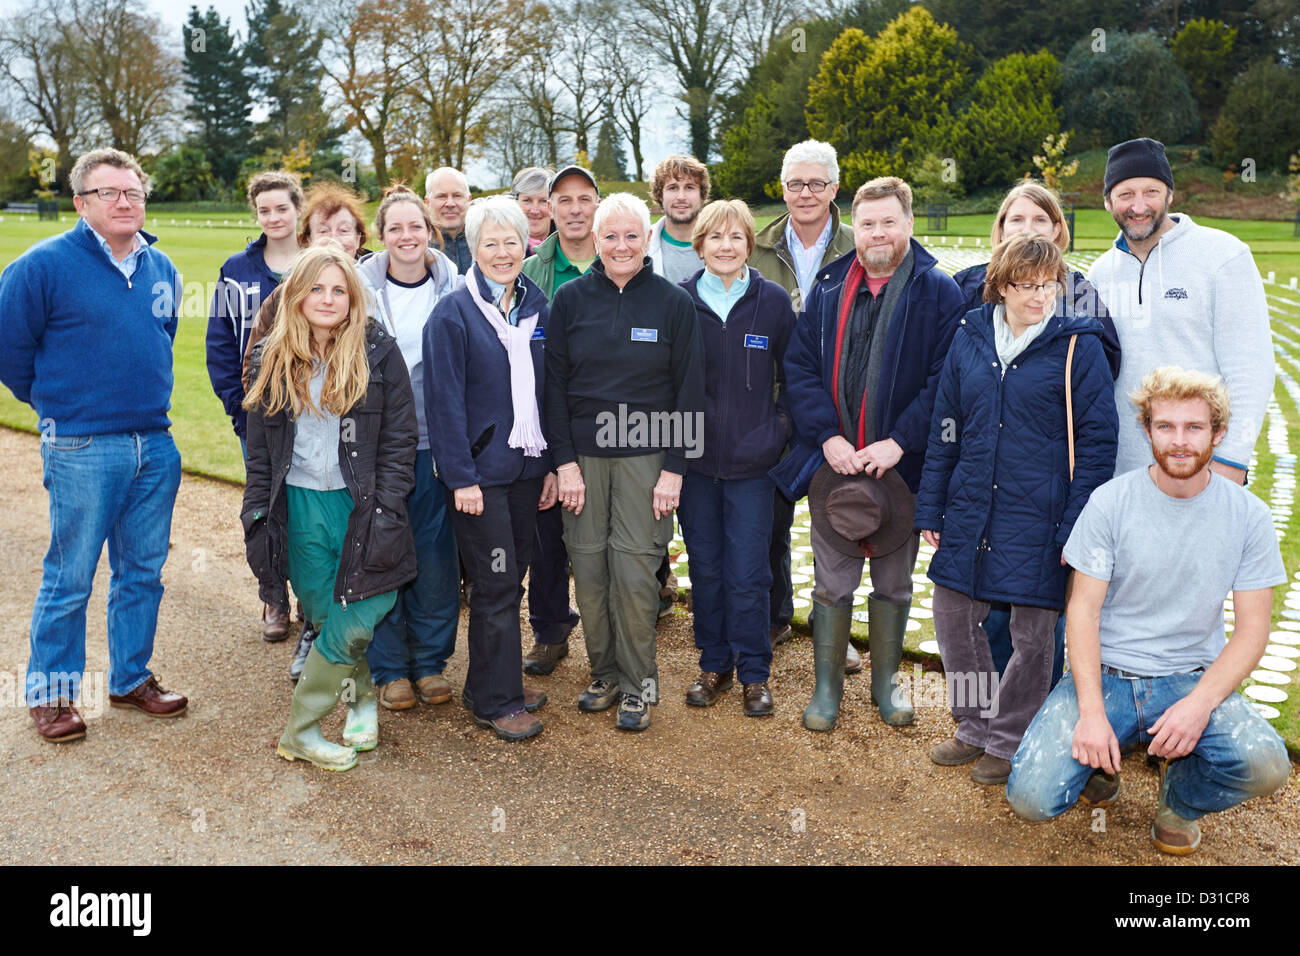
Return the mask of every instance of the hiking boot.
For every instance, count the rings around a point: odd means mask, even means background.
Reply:
[[[688,705],[700,707],[710,706],[717,701],[722,692],[733,686],[734,681],[731,673],[718,673],[702,671],[686,693],[686,701]]]
[[[560,660],[568,655],[569,651],[568,639],[557,644],[547,644],[535,641],[532,647],[523,660],[523,673],[531,675],[546,675],[552,673]]]
[[[544,728],[541,722],[525,710],[519,710],[494,720],[488,720],[473,714],[474,723],[482,727],[492,729],[498,738],[511,742],[519,742],[540,734]]]
[[[452,696],[452,688],[448,681],[440,674],[429,674],[415,681],[415,690],[420,699],[427,704],[441,704],[450,701]]]
[[[793,636],[793,631],[791,625],[787,624],[772,627],[770,633],[770,644],[773,651],[777,647],[791,640]]]
[[[416,701],[415,692],[408,678],[400,678],[391,682],[385,683],[378,688],[378,700],[382,706],[391,711],[399,711],[409,709],[415,706]]]
[[[644,731],[650,725],[651,719],[648,705],[638,694],[621,694],[616,723],[616,729],[634,732]]]
[[[755,682],[743,685],[743,706],[745,715],[751,717],[764,717],[773,715],[774,705],[772,694],[766,682]]]
[[[1151,828],[1151,838],[1156,847],[1161,851],[1168,854],[1182,856],[1191,854],[1199,847],[1201,836],[1199,825],[1196,821],[1183,818],[1167,805],[1167,783],[1168,757],[1159,762],[1159,797],[1156,815]]]
[[[288,611],[281,609],[269,604],[264,604],[261,618],[263,626],[262,637],[265,642],[278,642],[284,640],[288,635],[290,621]]]
[[[955,736],[932,748],[929,753],[931,760],[938,765],[947,766],[955,766],[964,764],[974,760],[984,754],[984,749],[966,743]]]
[[[985,753],[970,771],[971,780],[984,785],[1002,785],[1006,783],[1011,771],[1011,764],[1009,760]]]
[[[1117,802],[1120,790],[1120,779],[1119,772],[1108,774],[1096,769],[1092,774],[1080,794],[1079,800],[1087,806],[1107,808]]]
[[[609,709],[618,701],[619,691],[617,684],[599,680],[593,680],[589,687],[579,696],[578,709],[588,712],[600,712]]]
[[[524,710],[530,713],[537,712],[549,699],[544,691],[524,685],[523,690]],[[462,705],[467,709],[473,711],[473,697],[467,688],[462,690],[461,699]]]

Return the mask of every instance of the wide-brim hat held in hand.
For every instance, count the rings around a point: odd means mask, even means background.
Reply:
[[[808,496],[813,528],[837,551],[849,557],[880,557],[901,548],[913,532],[915,502],[905,483],[895,470],[888,469],[880,479],[862,472],[852,475],[840,475],[826,462],[818,469],[811,482]]]

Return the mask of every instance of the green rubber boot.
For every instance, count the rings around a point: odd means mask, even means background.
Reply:
[[[814,601],[813,635],[816,687],[812,698],[803,712],[803,725],[811,731],[830,731],[835,727],[843,691],[845,658],[850,635],[852,606],[827,606]]]
[[[872,697],[885,723],[894,726],[906,726],[914,721],[914,711],[906,693],[897,686],[897,673],[902,657],[903,642],[910,606],[868,597],[869,642]]]
[[[314,644],[309,653],[292,697],[288,724],[278,744],[277,753],[289,760],[303,759],[326,770],[347,771],[357,764],[356,752],[350,747],[341,746],[325,740],[320,730],[319,721],[334,709],[344,688],[344,680],[353,676],[355,665],[335,665],[326,660]]]
[[[360,752],[373,750],[377,747],[379,734],[376,690],[372,684],[370,671],[364,653],[352,674],[355,685],[348,704],[348,714],[342,738],[344,745]]]

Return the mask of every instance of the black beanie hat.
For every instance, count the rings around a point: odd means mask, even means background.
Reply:
[[[1108,196],[1114,186],[1127,179],[1142,177],[1158,179],[1166,184],[1172,192],[1174,186],[1172,172],[1163,144],[1152,139],[1144,137],[1123,142],[1110,148],[1104,177],[1103,195]]]

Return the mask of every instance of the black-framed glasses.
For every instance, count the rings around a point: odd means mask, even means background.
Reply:
[[[83,197],[93,193],[106,203],[115,203],[124,193],[129,203],[135,205],[144,205],[148,195],[143,191],[138,189],[130,189],[124,190],[113,187],[100,187],[84,190],[76,194]]]
[[[827,181],[821,180],[801,181],[803,180],[790,180],[785,183],[785,188],[792,193],[799,194],[807,187],[812,194],[821,194],[831,184]]]
[[[1008,282],[1007,284],[1024,294],[1030,295],[1042,292],[1054,297],[1060,290],[1062,286],[1060,282],[1053,281],[1044,283],[1026,283]]]

